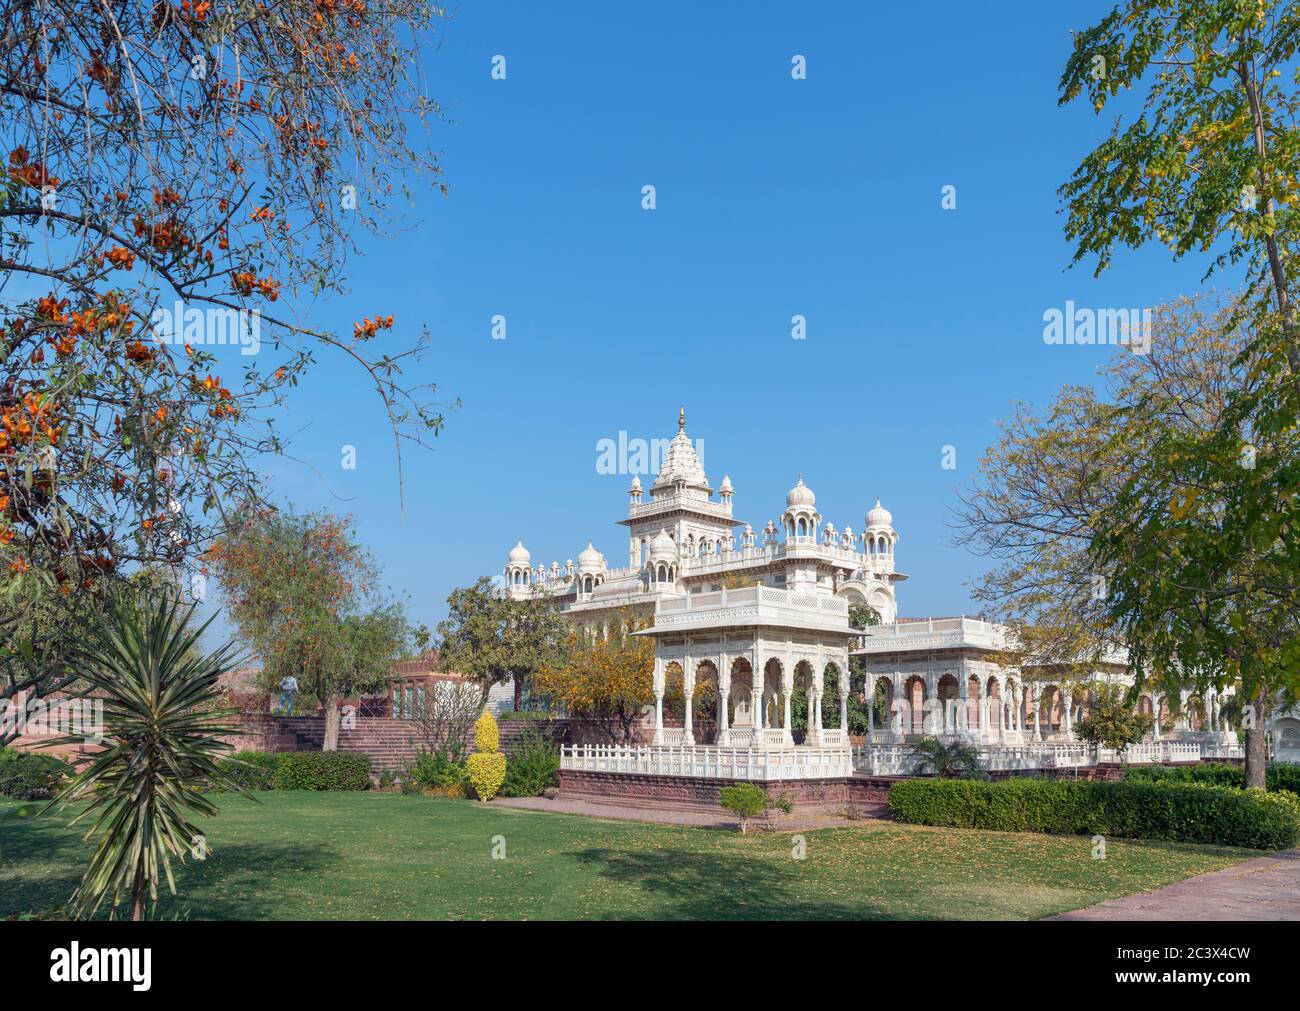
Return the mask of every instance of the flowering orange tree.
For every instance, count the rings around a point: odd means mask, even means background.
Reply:
[[[50,660],[60,645],[22,622],[31,609],[72,611],[130,569],[161,565],[180,576],[229,522],[226,503],[259,503],[256,459],[284,448],[275,424],[287,390],[306,381],[318,355],[341,355],[367,377],[391,423],[400,468],[401,446],[438,434],[444,418],[431,386],[409,383],[403,373],[427,345],[428,333],[400,341],[394,316],[368,305],[348,332],[312,327],[304,302],[344,291],[346,259],[363,235],[389,220],[397,181],[423,179],[445,191],[435,157],[409,140],[408,127],[439,110],[410,78],[419,39],[438,27],[443,11],[424,0],[178,0],[51,0],[41,3],[0,1],[0,278],[0,674],[0,701],[21,690],[58,688]],[[218,345],[239,344],[237,376]]]
[[[258,683],[269,692],[288,674],[297,678],[301,689],[323,702],[326,719],[325,750],[337,750],[341,699],[382,688],[395,663],[421,636],[410,625],[400,604],[384,599],[378,591],[378,571],[373,559],[354,539],[347,520],[322,513],[303,515],[265,510],[247,516],[213,544],[207,555],[242,639],[264,663]]]
[[[630,634],[640,626],[636,617],[629,612],[622,612],[607,636],[592,639],[584,634],[573,634],[560,658],[543,666],[535,680],[539,691],[564,704],[572,714],[595,719],[613,740],[632,741],[634,726],[653,697],[654,646],[649,637]]]

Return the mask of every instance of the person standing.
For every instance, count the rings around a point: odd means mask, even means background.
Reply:
[[[282,678],[279,686],[281,691],[278,708],[281,715],[291,715],[293,710],[294,697],[300,691],[297,679],[291,673]]]

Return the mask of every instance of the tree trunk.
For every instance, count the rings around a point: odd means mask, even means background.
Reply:
[[[1253,718],[1246,730],[1245,763],[1246,783],[1248,787],[1266,788],[1266,770],[1267,756],[1265,723],[1263,707],[1264,691],[1260,689],[1251,703],[1253,710]]]
[[[145,920],[145,899],[147,884],[142,872],[137,872],[132,891],[131,918],[133,922],[139,922]]]
[[[338,751],[340,717],[339,700],[338,696],[330,696],[325,701],[325,730],[322,751]]]

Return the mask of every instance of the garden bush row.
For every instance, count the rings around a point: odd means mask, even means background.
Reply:
[[[370,784],[370,761],[365,755],[347,752],[301,752],[271,753],[256,751],[243,751],[221,762],[221,768],[226,775],[247,790],[328,790],[339,791],[366,790]]]
[[[1125,778],[1130,781],[1200,783],[1218,786],[1245,788],[1245,769],[1239,766],[1211,763],[1166,766],[1157,765],[1129,768]],[[1300,765],[1272,763],[1266,769],[1267,789],[1271,791],[1284,790],[1300,796]]]
[[[508,797],[527,797],[538,796],[555,784],[559,763],[559,749],[552,736],[545,728],[527,726],[515,737],[509,757],[496,755],[505,762],[504,777],[494,789],[489,783],[487,788]],[[461,748],[443,748],[431,752],[426,750],[413,761],[404,779],[404,788],[413,792],[428,792],[462,798],[478,791],[470,771],[472,756],[466,759]],[[496,781],[498,769],[493,771],[492,782]]]
[[[67,763],[52,755],[0,747],[0,797],[19,800],[49,799],[71,773],[71,768]]]
[[[1122,781],[1113,782],[1046,780],[1017,778],[999,782],[964,780],[910,780],[893,784],[888,801],[895,820],[916,824],[1004,831],[1102,835],[1112,837],[1238,846],[1260,849],[1285,849],[1300,844],[1300,800],[1286,792],[1271,793],[1197,783]]]

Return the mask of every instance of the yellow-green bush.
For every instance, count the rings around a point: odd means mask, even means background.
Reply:
[[[488,801],[496,795],[505,779],[507,764],[505,755],[498,752],[476,752],[467,758],[467,767],[471,786],[481,801]]]
[[[475,724],[475,748],[478,752],[489,753],[497,752],[499,747],[499,734],[497,722],[490,711],[485,709]]]
[[[470,755],[466,762],[470,785],[481,801],[491,800],[499,791],[505,779],[507,764],[505,756],[498,752],[499,736],[497,723],[490,711],[485,710],[475,724],[475,743],[476,753]]]

